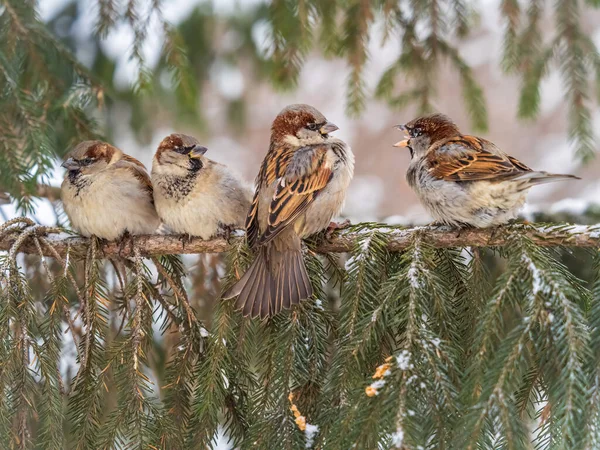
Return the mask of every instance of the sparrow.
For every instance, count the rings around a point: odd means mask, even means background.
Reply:
[[[328,228],[332,218],[340,212],[344,202],[347,188],[353,176],[354,166],[354,156],[349,146],[341,140],[329,135],[339,127],[330,122],[314,107],[304,104],[293,104],[282,110],[272,124],[269,150],[262,163],[256,182],[256,190],[246,222],[247,242],[257,256],[251,266],[235,285],[223,294],[223,298],[237,297],[236,306],[246,316],[265,318],[312,296],[313,291],[302,255],[301,239]]]
[[[205,155],[207,148],[200,145],[198,141],[193,137],[182,134],[171,134],[161,141],[153,160],[151,176],[154,187],[154,199],[157,211],[163,223],[176,233],[199,237],[205,240],[215,236],[221,232],[226,233],[235,228],[242,228],[252,200],[252,191],[241,178],[226,166],[208,159]]]
[[[102,239],[113,240],[124,237],[127,232],[131,235],[152,234],[161,224],[154,206],[152,184],[143,164],[110,144],[100,141],[83,141],[70,152],[62,165],[66,170],[61,189],[61,196],[64,208],[73,228],[81,234],[88,237],[94,235]]]
[[[437,222],[456,227],[470,226],[478,229],[504,224],[515,218],[525,202],[527,190],[535,185],[567,179],[580,179],[574,175],[554,174],[533,170],[515,158],[506,154],[490,141],[475,136],[463,135],[449,117],[439,113],[418,118],[396,128],[405,131],[408,139],[395,143],[394,147],[408,147],[411,159],[406,175],[407,181],[425,207]]]

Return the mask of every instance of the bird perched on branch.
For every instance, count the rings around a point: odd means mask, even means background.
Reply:
[[[249,186],[238,176],[227,167],[208,159],[205,155],[207,148],[200,145],[194,137],[181,134],[171,134],[161,142],[154,157],[151,176],[154,187],[154,197],[157,211],[162,221],[174,232],[208,239],[222,232],[227,234],[232,228],[243,227],[252,199],[252,192]]]
[[[394,144],[395,147],[406,147],[410,150],[411,160],[406,177],[410,186],[417,194],[423,204],[437,222],[453,226],[468,226],[484,228],[503,224],[516,217],[525,201],[527,190],[535,185],[568,179],[578,179],[575,175],[552,174],[541,171],[534,171],[516,159],[503,152],[491,142],[478,137],[461,134],[456,125],[444,114],[434,114],[418,118],[404,125],[396,126],[408,134],[407,139]]]
[[[152,184],[143,164],[110,144],[100,141],[85,141],[77,145],[68,155],[68,159],[61,166],[67,169],[61,188],[61,196],[65,210],[73,227],[84,236],[94,236],[112,241],[127,234],[136,235],[153,233],[161,224],[154,206]]]
[[[319,111],[309,105],[298,104],[287,107],[281,111],[272,124],[270,146],[257,178],[255,195],[246,222],[248,244],[255,250],[256,258],[250,268],[234,286],[223,294],[224,299],[238,296],[236,306],[242,310],[244,315],[265,317],[275,315],[283,308],[288,308],[311,296],[313,291],[302,256],[300,239],[328,228],[331,220],[342,208],[347,188],[353,175],[354,157],[349,146],[342,141],[328,135],[339,128],[327,120]]]

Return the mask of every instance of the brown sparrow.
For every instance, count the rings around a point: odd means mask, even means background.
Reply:
[[[222,232],[228,232],[234,228],[243,227],[252,199],[252,191],[238,176],[227,167],[204,157],[207,150],[193,137],[181,134],[171,134],[161,142],[154,157],[151,176],[154,187],[154,198],[158,214],[162,221],[174,232],[208,239]]]
[[[85,236],[93,235],[111,241],[121,237],[127,232],[134,235],[153,233],[159,226],[160,222],[153,203],[152,184],[143,164],[110,144],[100,141],[84,141],[78,145],[69,153],[68,158],[61,166],[67,169],[61,188],[61,196],[65,211],[74,229]]]
[[[527,190],[534,185],[567,179],[579,179],[572,175],[552,174],[540,171],[534,171],[516,159],[504,153],[491,142],[478,137],[461,134],[456,125],[444,114],[434,114],[416,119],[404,125],[396,126],[408,134],[408,138],[393,145],[397,147],[406,147],[410,150],[411,158],[406,177],[410,186],[417,194],[423,204],[436,221],[453,226],[470,226],[482,228],[504,224],[516,217],[525,200]]]
[[[333,216],[339,213],[343,205],[347,188],[353,175],[354,157],[349,146],[340,140],[328,135],[339,128],[328,121],[319,111],[309,105],[297,104],[287,107],[279,113],[272,125],[269,151],[264,159],[256,181],[256,191],[246,222],[248,244],[256,251],[256,258],[252,265],[237,283],[223,295],[224,299],[238,296],[236,307],[242,309],[244,315],[265,317],[275,315],[283,308],[288,308],[311,296],[313,291],[301,253],[301,239],[327,228]]]

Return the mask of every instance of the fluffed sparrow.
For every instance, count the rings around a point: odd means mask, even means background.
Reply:
[[[516,217],[526,198],[527,190],[534,185],[567,179],[579,179],[572,175],[552,174],[541,171],[534,171],[516,159],[504,153],[491,142],[478,137],[461,134],[456,125],[444,114],[434,114],[415,119],[408,123],[396,127],[408,133],[408,138],[393,145],[397,147],[406,147],[410,150],[411,158],[406,177],[409,184],[416,193],[423,204],[436,221],[453,226],[469,226],[484,228],[504,224]]]
[[[204,156],[207,151],[194,137],[181,134],[170,134],[161,142],[154,157],[151,176],[154,187],[154,197],[157,211],[162,221],[174,232],[208,239],[223,231],[227,232],[233,227],[243,227],[252,199],[252,190],[234,172],[224,165],[215,162]]]
[[[244,315],[265,317],[275,315],[283,308],[288,308],[311,296],[313,291],[303,259],[301,249],[301,239],[327,228],[332,218],[339,213],[343,205],[347,188],[353,176],[354,157],[349,146],[342,141],[328,135],[339,128],[327,120],[319,111],[309,105],[295,104],[287,107],[281,111],[272,124],[270,146],[256,180],[256,191],[246,223],[248,244],[255,250],[256,259],[244,275],[223,297],[230,298],[237,295],[236,307],[242,309]]]
[[[61,166],[67,169],[61,188],[61,197],[65,211],[74,229],[85,236],[95,236],[109,240],[120,238],[128,231],[131,235],[151,234],[159,227],[160,223],[153,201],[152,184],[143,164],[110,144],[100,141],[84,141],[78,145],[68,154],[68,158]]]

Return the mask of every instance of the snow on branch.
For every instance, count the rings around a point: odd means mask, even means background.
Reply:
[[[352,251],[355,242],[362,235],[376,231],[386,234],[388,239],[387,248],[391,251],[398,251],[408,248],[417,232],[425,242],[435,247],[441,248],[456,247],[482,247],[505,246],[509,241],[510,235],[516,233],[525,235],[536,244],[541,246],[600,247],[600,225],[587,226],[581,225],[548,225],[540,224],[532,225],[518,224],[492,229],[467,229],[459,230],[436,226],[404,228],[373,223],[362,223],[339,231],[329,238],[321,238],[314,249],[320,253],[340,253]],[[8,251],[13,254],[19,253],[40,254],[40,249],[34,237],[43,237],[41,249],[45,256],[85,255],[90,239],[67,234],[59,228],[41,226],[34,223],[29,219],[16,218],[0,226],[0,251]],[[100,248],[104,256],[119,255],[126,257],[133,256],[133,243],[138,247],[143,256],[153,256],[167,254],[221,253],[229,250],[233,242],[244,237],[237,232],[229,241],[223,238],[216,238],[208,241],[176,235],[153,235],[137,236],[130,240],[102,243]]]

